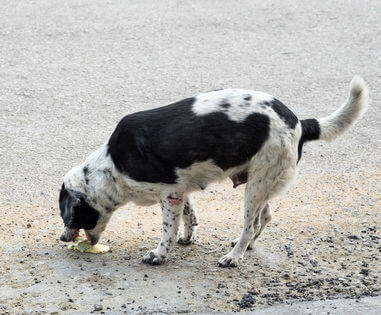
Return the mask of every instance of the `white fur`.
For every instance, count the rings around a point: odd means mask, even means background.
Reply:
[[[213,112],[218,112],[222,111],[220,103],[227,99],[230,105],[225,112],[231,121],[241,122],[248,116],[253,113],[258,111],[259,109],[256,105],[261,102],[270,101],[274,99],[271,95],[262,92],[239,89],[226,89],[205,93],[201,93],[196,97],[196,101],[193,105],[192,109],[195,114],[201,116],[209,114]],[[251,100],[246,101],[243,99],[247,96],[251,96]],[[239,106],[245,103],[247,103],[247,106]]]
[[[355,76],[350,83],[350,92],[347,101],[342,106],[329,116],[323,118],[319,118],[318,121],[321,129],[320,138],[322,140],[331,141],[344,132],[358,119],[365,113],[368,105],[368,98],[369,94],[368,89],[363,79],[358,76]]]

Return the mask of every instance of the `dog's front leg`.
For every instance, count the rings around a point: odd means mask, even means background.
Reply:
[[[196,236],[196,226],[198,225],[197,220],[197,219],[194,207],[189,197],[190,196],[184,196],[184,206],[183,211],[182,218],[184,222],[184,233],[179,232],[178,243],[181,244],[186,245],[190,244],[195,240]]]
[[[176,240],[181,216],[183,210],[184,204],[184,199],[182,193],[172,192],[174,193],[167,193],[163,195],[160,202],[162,207],[163,225],[163,233],[161,241],[156,249],[148,251],[143,257],[142,262],[154,265],[158,265],[164,262],[169,251],[171,247]]]

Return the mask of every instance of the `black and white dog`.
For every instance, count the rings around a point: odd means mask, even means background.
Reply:
[[[60,240],[70,242],[81,228],[86,230],[93,244],[97,243],[113,212],[119,207],[131,201],[138,205],[162,204],[163,230],[162,238],[156,249],[150,250],[143,258],[143,262],[150,264],[160,264],[164,262],[171,246],[176,240],[182,244],[190,244],[194,239],[197,222],[194,208],[189,196],[192,192],[204,189],[209,184],[229,177],[235,186],[245,183],[244,222],[242,232],[233,249],[219,260],[219,267],[237,266],[248,247],[253,247],[256,240],[272,217],[268,202],[275,195],[286,188],[296,175],[303,144],[311,140],[331,140],[341,134],[365,112],[368,101],[368,89],[361,77],[354,77],[351,82],[349,96],[345,104],[328,117],[313,119],[300,120],[280,101],[265,93],[239,89],[228,89],[203,93],[166,106],[125,116],[119,123],[109,140],[101,147],[89,156],[83,164],[74,168],[65,176],[59,199],[59,204],[65,227]],[[184,223],[184,233],[178,237],[178,230],[181,218]]]

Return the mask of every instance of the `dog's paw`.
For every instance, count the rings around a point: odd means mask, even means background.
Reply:
[[[230,253],[226,255],[225,255],[219,260],[218,265],[220,267],[237,267],[239,263],[240,259],[239,257],[236,257],[230,254]]]
[[[195,240],[193,236],[189,237],[184,237],[183,233],[179,232],[178,237],[178,241],[177,239],[178,244],[184,245],[188,245],[194,243]]]
[[[254,249],[255,242],[253,241],[251,241],[248,246],[247,249],[248,250],[250,250]],[[234,247],[237,243],[239,239],[240,238],[237,238],[231,241],[231,247]]]
[[[165,256],[163,255],[157,255],[155,252],[155,250],[150,250],[143,256],[142,261],[144,263],[152,265],[159,265],[165,262]]]

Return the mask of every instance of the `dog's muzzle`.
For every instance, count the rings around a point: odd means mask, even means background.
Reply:
[[[64,231],[60,237],[60,240],[64,242],[70,242],[75,240],[75,239],[79,234],[79,230],[77,229],[71,229],[65,226]]]

